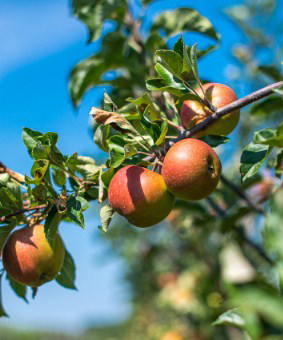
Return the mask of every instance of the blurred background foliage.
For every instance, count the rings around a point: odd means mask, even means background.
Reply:
[[[282,189],[272,196],[279,181],[267,165],[261,174],[241,185],[236,163],[239,150],[250,141],[255,130],[262,127],[274,127],[282,118],[282,99],[274,95],[243,110],[239,132],[238,144],[234,148],[235,161],[225,165],[225,174],[249,194],[257,204],[261,203],[269,218],[264,218],[237,196],[224,181],[209,200],[198,203],[178,201],[174,210],[163,224],[158,227],[143,231],[125,225],[125,221],[118,217],[110,228],[107,239],[112,244],[113,252],[118,253],[127,263],[127,274],[125,278],[130,285],[134,312],[129,320],[113,333],[113,339],[158,339],[167,340],[196,339],[279,339],[283,338],[283,303],[280,298],[281,284],[282,215],[280,207],[282,203]],[[89,42],[95,39],[104,20],[114,21],[113,30],[103,38],[101,51],[76,65],[71,74],[69,88],[74,105],[78,105],[88,88],[105,84],[111,85],[111,96],[117,105],[123,105],[127,97],[136,97],[146,90],[145,79],[154,76],[154,50],[169,47],[182,32],[186,43],[187,32],[198,32],[207,39],[207,47],[199,51],[199,59],[219,46],[221,32],[217,33],[209,21],[191,8],[184,8],[163,12],[152,18],[150,23],[143,24],[150,0],[139,4],[125,3],[122,10],[119,6],[115,7],[115,1],[106,1],[100,24],[96,23],[96,28],[89,24],[89,17],[98,14],[99,1],[96,6],[80,6],[83,2],[73,1],[74,14],[89,27]],[[252,0],[226,9],[225,12],[246,38],[246,44],[234,45],[231,52],[238,67],[231,70],[229,77],[232,84],[236,79],[248,84],[251,91],[282,79],[280,62],[282,58],[282,40],[276,38],[282,30],[282,21],[275,20],[276,2],[268,0]],[[155,100],[166,105],[161,93],[156,91],[154,95]],[[275,162],[275,153],[268,162]],[[108,5],[115,9],[108,12]],[[268,254],[263,252],[263,243]]]
[[[283,268],[282,225],[283,190],[279,188],[282,169],[282,153],[272,153],[260,174],[241,184],[238,164],[243,147],[251,141],[253,134],[258,128],[275,127],[282,118],[282,99],[274,95],[243,110],[237,140],[233,148],[233,154],[225,164],[224,173],[253,199],[254,206],[246,203],[224,179],[210,198],[197,203],[177,201],[175,208],[165,222],[156,227],[142,230],[130,226],[120,217],[115,217],[104,241],[111,244],[112,252],[123,258],[127,267],[125,278],[132,295],[132,314],[125,323],[110,327],[90,329],[74,339],[132,340],[153,339],[167,340],[238,339],[263,339],[268,340],[283,339],[283,303],[281,296]],[[221,44],[221,32],[216,32],[209,20],[190,7],[161,12],[148,21],[146,8],[154,1],[98,0],[72,0],[73,14],[87,26],[89,33],[89,45],[103,35],[101,49],[76,65],[70,74],[69,89],[71,98],[75,107],[79,105],[87,91],[93,87],[110,86],[111,99],[120,107],[125,105],[127,97],[136,98],[146,90],[146,79],[155,76],[154,59],[154,50],[170,48],[182,32],[186,43],[189,32],[196,32],[206,39],[206,47],[199,50],[199,58],[204,58]],[[234,45],[231,52],[237,66],[227,70],[231,85],[237,86],[237,82],[246,83],[251,91],[283,78],[280,63],[282,59],[282,37],[277,39],[283,27],[276,13],[276,2],[271,0],[247,0],[239,5],[224,9],[226,13],[245,37],[246,43]],[[8,330],[1,333],[2,339],[64,339],[73,337],[53,334],[16,334]],[[153,91],[153,97],[160,106],[169,105],[160,91]],[[100,132],[100,126],[92,125],[92,133],[97,136]],[[106,22],[112,26],[110,32],[104,33],[103,28]],[[264,211],[265,217],[257,208],[259,204]],[[276,163],[276,174],[272,169]]]

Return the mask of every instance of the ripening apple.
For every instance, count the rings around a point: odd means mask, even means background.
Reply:
[[[44,225],[38,224],[39,225],[28,226],[17,230],[8,237],[3,248],[2,259],[4,267],[10,277],[17,282],[21,284],[33,287],[37,287],[45,283],[54,279],[61,269],[63,264],[65,253],[65,249],[62,241],[58,233],[55,235],[53,248],[45,238]]]
[[[201,122],[213,113],[205,105],[198,101],[194,100],[185,100],[182,106],[180,115],[182,124],[185,129],[189,129],[197,124]],[[203,88],[207,98],[212,104],[216,109],[223,107],[237,100],[237,96],[231,88],[225,85],[216,83],[208,83],[203,85]],[[208,127],[203,131],[199,132],[195,137],[200,137],[206,135],[221,135],[225,136],[232,132],[237,125],[239,121],[240,115],[240,110],[236,110],[222,117]],[[195,90],[200,97],[204,98],[203,92],[200,87]]]
[[[130,165],[122,168],[115,174],[110,183],[108,191],[108,197],[110,205],[113,209],[128,220],[132,224],[139,227],[148,227],[158,223],[165,219],[172,209],[174,204],[174,197],[167,189],[163,177],[159,174],[153,171],[134,165]]]
[[[208,196],[217,186],[221,172],[221,163],[217,155],[209,145],[197,139],[188,138],[180,141],[173,145],[168,151],[164,159],[162,170],[161,174],[162,174],[168,190],[177,197],[180,198],[193,201],[202,199]]]

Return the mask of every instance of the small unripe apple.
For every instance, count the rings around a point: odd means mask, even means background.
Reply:
[[[205,105],[198,101],[194,100],[185,100],[182,106],[180,115],[182,124],[185,129],[189,129],[197,124],[201,122],[213,113]],[[216,83],[208,83],[203,85],[203,89],[206,95],[206,97],[212,104],[216,109],[223,107],[237,100],[237,96],[231,88],[225,85]],[[239,121],[240,115],[240,110],[236,110],[222,117],[208,127],[203,131],[199,132],[195,137],[200,137],[206,135],[223,135],[225,136],[232,132],[237,125]],[[200,87],[195,90],[200,97],[204,98],[203,92]]]
[[[55,234],[54,245],[52,248],[45,236],[44,229],[44,225],[38,224],[39,225],[28,226],[13,232],[8,238],[5,243],[2,254],[2,259],[4,267],[10,277],[17,282],[21,284],[33,287],[37,287],[45,283],[54,279],[61,269],[63,264],[65,253],[65,248],[59,234]]]
[[[115,174],[110,183],[108,191],[108,197],[110,205],[113,209],[128,220],[132,224],[139,227],[148,227],[158,223],[165,219],[172,209],[174,204],[174,197],[167,189],[163,177],[159,174],[147,169],[134,165],[130,165],[122,168]]]
[[[199,200],[208,196],[217,186],[221,172],[221,163],[217,155],[209,145],[200,140],[189,138],[180,141],[173,145],[168,151],[164,159],[161,175],[163,175],[168,190],[177,197],[187,200]]]

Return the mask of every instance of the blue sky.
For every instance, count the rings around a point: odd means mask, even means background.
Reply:
[[[0,131],[0,160],[11,169],[28,174],[32,163],[21,140],[21,129],[25,126],[44,132],[53,131],[59,133],[59,147],[64,154],[70,154],[76,151],[80,154],[93,154],[98,151],[88,133],[88,113],[92,105],[98,105],[102,91],[88,91],[76,115],[73,109],[68,95],[67,86],[68,74],[74,64],[97,49],[98,43],[86,46],[87,32],[83,24],[72,17],[68,1],[64,0],[27,1],[21,0],[0,1],[0,38],[1,42],[0,65],[0,98],[1,102],[0,113],[1,120]],[[0,325],[16,326],[22,328],[34,328],[79,331],[91,321],[98,323],[118,320],[126,316],[130,309],[127,285],[122,283],[123,265],[121,260],[111,255],[108,244],[98,230],[98,213],[94,206],[87,212],[86,231],[72,225],[63,224],[60,229],[66,245],[75,259],[77,266],[77,292],[64,289],[54,282],[43,286],[39,291],[37,298],[28,305],[16,297],[5,282],[3,286],[3,302],[11,319],[0,319]],[[188,5],[198,9],[201,14],[208,17],[222,34],[222,44],[220,48],[200,63],[200,73],[214,81],[227,83],[225,76],[225,67],[233,62],[229,53],[232,43],[242,42],[242,35],[221,11],[222,7],[237,3],[238,1],[217,0],[213,1],[201,0],[199,1],[175,1],[174,5]],[[153,15],[163,8],[174,8],[166,1],[153,4],[148,14]],[[246,94],[245,89],[238,86],[238,96]],[[191,39],[197,39],[197,35],[191,35]]]

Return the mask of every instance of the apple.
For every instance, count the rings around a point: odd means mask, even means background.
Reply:
[[[195,201],[207,197],[217,186],[221,172],[221,163],[217,155],[209,145],[197,139],[188,138],[180,141],[173,145],[168,151],[164,159],[163,165],[161,173],[162,174],[168,190],[177,197],[182,199]]]
[[[197,124],[201,122],[213,113],[213,112],[209,110],[207,106],[198,101],[194,100],[185,100],[182,105],[180,116],[181,116],[181,122],[185,129],[189,129]],[[223,107],[237,100],[237,96],[231,88],[225,85],[216,83],[208,83],[203,85],[203,88],[207,98],[212,104],[216,109]],[[204,130],[195,135],[197,138],[206,135],[223,135],[225,136],[232,132],[238,124],[240,116],[240,110],[235,110],[219,119]],[[203,92],[200,87],[195,90],[200,97],[204,98]]]
[[[2,253],[2,259],[4,267],[10,277],[17,282],[21,284],[33,287],[37,287],[45,283],[54,279],[61,269],[63,264],[65,253],[65,249],[62,241],[58,233],[55,236],[53,248],[45,238],[44,225],[38,224],[37,225],[29,226],[17,230],[11,234],[6,241]]]
[[[165,219],[172,209],[174,204],[174,197],[167,189],[163,177],[159,174],[153,171],[134,165],[130,165],[122,168],[115,174],[110,183],[108,191],[108,197],[110,205],[113,209],[128,220],[132,224],[139,227],[148,227],[158,223]]]

